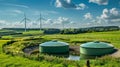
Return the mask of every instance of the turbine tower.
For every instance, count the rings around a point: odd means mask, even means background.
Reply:
[[[39,29],[42,30],[42,20],[46,20],[42,17],[41,12],[37,21],[39,21]]]
[[[22,21],[19,23],[24,22],[24,27],[26,33],[27,27],[27,21],[29,21],[31,20],[27,18],[25,13],[24,12],[24,17]]]
[[[42,20],[41,16],[41,12],[39,18],[39,24],[40,28],[39,26],[40,30],[42,30],[42,25],[41,18]]]
[[[63,22],[62,25],[63,31],[65,28],[65,24]]]

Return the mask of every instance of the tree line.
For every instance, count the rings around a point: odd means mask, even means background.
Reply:
[[[117,26],[98,26],[100,27],[95,27],[81,28],[75,29],[71,28],[67,29],[61,29],[63,30],[59,29],[46,29],[44,30],[44,34],[74,34],[85,33],[96,32],[100,32],[111,31],[115,31],[120,30],[120,28]]]
[[[85,33],[96,32],[100,32],[111,31],[115,31],[120,30],[120,27],[118,26],[96,26],[98,27],[94,27],[80,28],[75,28],[61,29],[49,28],[45,28],[41,29],[41,31],[43,31],[44,34],[74,34]],[[18,31],[22,31],[25,29],[23,28],[3,28],[3,30],[11,30]],[[27,28],[27,31],[34,30],[40,30],[39,28]]]

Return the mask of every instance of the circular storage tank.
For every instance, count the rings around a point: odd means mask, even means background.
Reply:
[[[114,51],[114,47],[110,44],[104,42],[94,41],[96,42],[91,42],[85,43],[81,45],[80,46],[80,52],[81,54],[92,55],[99,56],[111,53]]]
[[[42,53],[65,53],[69,52],[69,44],[67,43],[54,40],[55,41],[51,41],[43,43],[39,45],[39,51]]]

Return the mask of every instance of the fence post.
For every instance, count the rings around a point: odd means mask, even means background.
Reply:
[[[86,62],[86,66],[89,67],[90,67],[90,61],[88,59]]]

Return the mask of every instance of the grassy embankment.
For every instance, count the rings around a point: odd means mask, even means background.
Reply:
[[[2,52],[2,45],[9,41],[10,40],[0,40],[0,66],[3,67],[64,67],[65,64],[60,63],[60,64],[54,62],[56,61],[52,62],[44,61],[45,60],[40,61],[30,60],[26,58],[16,56],[6,55],[6,54]],[[49,61],[52,61],[51,58],[48,57]],[[75,65],[67,65],[71,67]],[[64,63],[66,63],[65,61]]]

